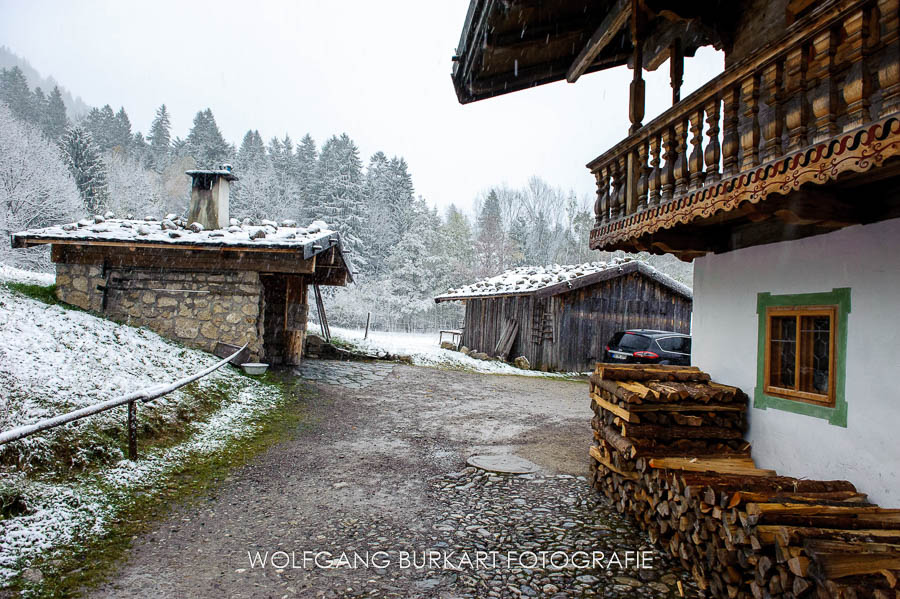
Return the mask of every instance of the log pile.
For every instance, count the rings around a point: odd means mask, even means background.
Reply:
[[[745,439],[747,397],[740,389],[712,382],[707,374],[693,367],[598,364],[590,380],[595,444],[590,449],[593,487],[610,499],[619,512],[629,514],[654,542],[690,571],[700,589],[713,596],[726,598],[813,597],[900,599],[900,510],[884,509],[868,503],[850,482],[806,480],[776,475],[776,471],[757,468]]]

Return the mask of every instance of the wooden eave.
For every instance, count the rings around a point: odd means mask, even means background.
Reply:
[[[452,77],[459,102],[463,104],[569,78],[571,82],[583,74],[628,64],[633,52],[632,35],[628,26],[628,15],[632,2],[628,0],[600,0],[589,2],[582,0],[472,0],[457,50]],[[649,17],[645,38],[643,66],[652,70],[665,60],[671,30],[676,30],[684,45],[685,56],[693,56],[698,47],[711,44],[720,45],[727,35],[716,30],[733,12],[723,0],[711,3],[640,0],[639,4]]]

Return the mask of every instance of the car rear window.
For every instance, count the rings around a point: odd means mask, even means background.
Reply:
[[[631,333],[625,333],[618,344],[618,348],[625,350],[644,350],[648,348],[650,343],[650,338],[645,336]]]
[[[658,339],[657,342],[662,349],[666,351],[690,354],[691,350],[691,337],[667,337]]]

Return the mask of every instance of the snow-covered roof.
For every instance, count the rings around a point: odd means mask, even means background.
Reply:
[[[302,252],[303,259],[308,259],[332,247],[337,247],[349,269],[350,263],[342,247],[339,232],[331,229],[325,222],[317,220],[304,227],[298,226],[296,222],[287,220],[277,223],[271,220],[231,219],[231,225],[226,229],[205,230],[197,223],[189,223],[171,213],[161,220],[151,217],[140,220],[134,219],[115,219],[109,213],[105,216],[96,216],[73,223],[23,231],[12,235],[12,247],[17,248],[43,243],[64,242],[81,242],[85,244],[159,246],[186,249],[270,249],[274,250],[293,249]]]
[[[638,272],[653,279],[684,297],[692,298],[692,292],[690,288],[641,261],[629,257],[615,258],[608,262],[597,261],[576,265],[555,265],[547,267],[521,267],[509,270],[499,275],[481,280],[466,286],[451,290],[435,298],[435,302],[449,301],[462,299],[534,294],[542,296],[554,295],[634,272]]]

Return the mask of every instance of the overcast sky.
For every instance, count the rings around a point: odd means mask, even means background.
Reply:
[[[51,75],[91,106],[125,106],[135,129],[146,133],[157,107],[165,102],[172,115],[173,134],[185,138],[195,112],[210,106],[226,138],[238,145],[247,129],[258,129],[265,140],[288,133],[297,141],[308,131],[320,145],[329,135],[347,132],[358,144],[364,164],[377,150],[407,158],[418,194],[442,208],[454,203],[467,208],[478,194],[494,184],[522,185],[532,174],[582,195],[594,194],[594,182],[584,165],[627,134],[627,87],[632,75],[625,67],[585,76],[577,84],[557,83],[463,106],[458,105],[450,78],[451,62],[470,0],[229,1],[21,0],[0,0],[0,43],[26,59],[44,76]],[[709,50],[686,62],[685,92],[697,87],[723,68],[721,54]],[[648,76],[648,117],[663,111],[670,100],[667,64]]]

